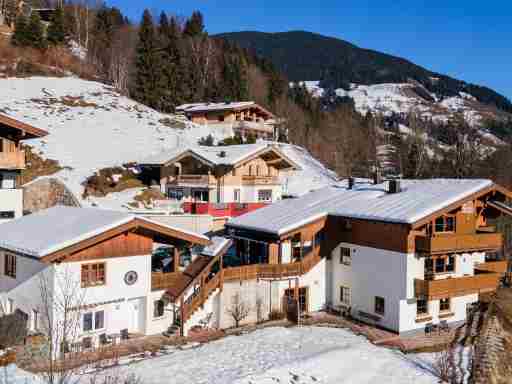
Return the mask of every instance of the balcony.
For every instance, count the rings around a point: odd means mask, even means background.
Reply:
[[[508,263],[505,259],[500,261],[489,261],[482,263],[476,264],[475,267],[476,270],[484,272],[491,272],[503,274],[507,273]]]
[[[189,174],[187,175],[178,175],[173,181],[174,184],[184,185],[201,186],[207,186],[210,184],[214,183],[215,181],[213,177],[209,175],[203,175]]]
[[[501,249],[503,242],[501,233],[477,233],[464,235],[452,234],[444,234],[430,237],[428,236],[417,236],[415,244],[417,252],[424,252],[433,254],[438,253],[447,253],[473,251],[496,250]]]
[[[496,290],[498,286],[501,275],[498,273],[483,273],[472,276],[450,278],[434,280],[427,280],[415,279],[415,293],[416,297],[424,297],[428,300],[434,300],[442,298],[462,296],[475,293],[483,293]]]
[[[274,185],[279,184],[279,178],[275,176],[265,176],[247,175],[243,175],[242,178],[242,184],[245,185]]]
[[[0,152],[0,169],[9,169],[16,170],[25,168],[25,151],[16,151],[14,152]]]

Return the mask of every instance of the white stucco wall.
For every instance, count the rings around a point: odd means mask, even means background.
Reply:
[[[15,218],[21,217],[23,214],[23,189],[0,189],[0,211],[14,211]],[[4,219],[0,218],[0,223],[5,222],[11,219]]]

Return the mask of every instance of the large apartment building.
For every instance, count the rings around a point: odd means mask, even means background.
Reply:
[[[282,198],[283,192],[282,172],[301,168],[297,164],[286,156],[277,146],[270,144],[249,144],[217,147],[199,146],[161,153],[146,160],[141,165],[150,179],[158,181],[162,191],[170,200],[181,203],[186,213],[233,217],[241,215],[269,204]]]
[[[45,131],[31,126],[4,115],[0,115],[0,223],[22,216],[23,212],[23,191],[18,186],[19,175],[26,165],[25,157],[25,153],[21,148],[21,143],[23,140],[43,137],[49,134]]]

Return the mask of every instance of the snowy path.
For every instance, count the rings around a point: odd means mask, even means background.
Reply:
[[[197,348],[183,351],[175,351],[169,355],[147,360],[121,368],[122,373],[134,373],[146,384],[175,383],[186,384],[227,383],[250,384],[285,383],[297,384],[318,383],[336,384],[341,383],[392,383],[396,384],[409,383],[437,383],[436,378],[407,359],[403,354],[370,344],[366,339],[341,329],[303,327],[305,328],[268,328],[245,335],[228,337]]]

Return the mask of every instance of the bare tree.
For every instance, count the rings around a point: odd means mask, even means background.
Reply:
[[[47,354],[45,364],[45,368],[40,374],[42,379],[49,384],[65,384],[77,382],[80,368],[76,368],[76,364],[66,362],[64,358],[66,353],[69,349],[71,343],[77,341],[80,331],[80,322],[85,296],[85,291],[81,286],[79,281],[68,268],[59,269],[51,268],[41,274],[39,281],[41,300],[41,313],[42,319],[41,330],[46,337]]]
[[[249,305],[242,297],[241,293],[239,291],[232,297],[230,306],[226,309],[226,313],[231,316],[235,324],[235,327],[239,327],[240,322],[247,318],[251,310]]]
[[[264,301],[262,296],[258,295],[257,299],[256,300],[255,307],[256,311],[257,321],[259,323],[263,321],[264,305]]]
[[[438,378],[444,382],[452,384],[457,384],[460,382],[459,377],[454,359],[454,350],[451,346],[446,349],[436,354],[435,359],[432,366],[434,373]]]

